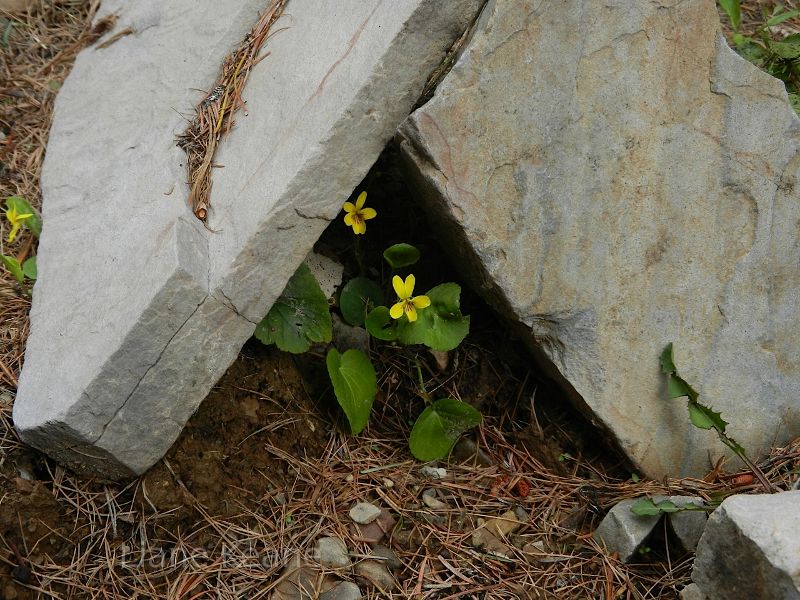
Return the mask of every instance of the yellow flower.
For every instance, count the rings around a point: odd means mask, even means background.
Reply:
[[[397,294],[400,301],[392,306],[390,310],[390,316],[394,319],[400,319],[405,314],[410,322],[416,321],[417,317],[417,309],[422,309],[430,306],[431,302],[429,298],[424,295],[413,297],[413,291],[415,284],[415,276],[412,274],[406,278],[405,282],[398,276],[394,276],[392,282],[394,289]]]
[[[377,216],[377,212],[371,208],[364,208],[367,193],[364,191],[359,194],[355,204],[348,201],[344,203],[343,208],[346,213],[344,217],[344,221],[347,226],[352,226],[355,235],[364,234],[366,230],[366,225],[365,221],[373,218]]]
[[[8,238],[8,243],[13,242],[21,226],[25,220],[30,218],[34,215],[31,213],[20,214],[15,207],[6,209],[6,218],[12,226]]]

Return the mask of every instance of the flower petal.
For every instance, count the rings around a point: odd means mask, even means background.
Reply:
[[[404,302],[399,302],[395,304],[390,308],[390,315],[393,319],[397,319],[401,318],[404,312]]]
[[[368,220],[376,217],[377,213],[375,209],[369,207],[365,207],[367,208],[364,208],[360,211],[363,219]]]
[[[8,236],[8,243],[12,243],[14,240],[20,228],[20,224],[18,222],[14,222]]]
[[[343,210],[348,213],[354,213],[358,210],[354,204],[348,201],[349,202],[345,202],[343,206]]]
[[[417,320],[417,312],[414,306],[411,302],[406,302],[404,305],[404,310],[409,322],[413,322]]]
[[[344,217],[344,223],[348,226],[353,226],[353,213],[348,212]]]
[[[362,191],[359,195],[356,201],[356,208],[360,210],[364,205],[366,200],[367,195],[367,191]]]
[[[431,302],[428,296],[422,295],[411,299],[412,304],[418,309],[423,309],[430,306]]]
[[[404,292],[405,294],[405,286],[403,280],[399,276],[395,275],[392,280],[392,284],[395,292],[400,299],[405,299]]]
[[[405,289],[406,295],[403,297],[409,299],[412,297],[415,284],[415,277],[413,274],[409,274],[405,281]]]
[[[364,234],[366,230],[366,223],[362,220],[359,219],[354,222],[353,227],[354,233],[357,235]]]

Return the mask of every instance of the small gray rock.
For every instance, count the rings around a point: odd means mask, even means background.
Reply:
[[[432,479],[444,479],[447,475],[447,471],[443,468],[439,468],[428,465],[421,467],[420,472],[423,475]]]
[[[370,560],[364,560],[356,565],[354,571],[356,575],[364,579],[379,589],[383,592],[388,592],[392,590],[396,587],[396,580],[382,561]]]
[[[381,509],[369,503],[361,502],[352,507],[349,513],[350,518],[355,522],[359,524],[366,525],[376,520],[381,513]]]
[[[623,562],[628,562],[652,531],[660,519],[662,515],[646,516],[638,516],[631,512],[630,508],[639,499],[628,499],[620,502],[611,509],[594,532],[593,537],[606,546],[609,553],[617,552]]]
[[[396,523],[395,519],[389,511],[382,509],[379,516],[373,521],[365,525],[357,524],[358,536],[362,541],[372,545],[378,543],[388,534],[392,531]]]
[[[693,511],[683,511],[669,514],[668,519],[671,527],[676,537],[684,549],[689,552],[694,552],[706,525],[708,517],[705,512],[691,510]],[[677,506],[684,506],[688,504],[704,505],[703,499],[699,497],[681,496],[672,496],[668,498]]]
[[[440,510],[447,509],[448,505],[437,498],[437,493],[435,489],[430,488],[423,491],[422,499],[426,506],[434,510]]]
[[[319,600],[360,600],[362,596],[359,588],[354,582],[342,581],[330,590],[320,595]]]
[[[314,553],[314,559],[320,564],[327,567],[336,569],[349,567],[351,563],[346,544],[340,538],[334,537],[323,537],[318,540],[315,546]]]

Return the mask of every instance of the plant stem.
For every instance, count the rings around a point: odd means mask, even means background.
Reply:
[[[419,388],[419,393],[425,403],[427,407],[432,401],[425,387],[424,380],[422,374],[421,368],[421,364],[417,355],[415,353],[414,360],[418,376]]]
[[[714,426],[714,428],[721,441],[737,455],[746,465],[752,472],[759,482],[765,489],[767,493],[773,493],[776,491],[773,485],[768,480],[762,470],[754,463],[750,459],[740,448],[737,443],[730,438],[723,432]]]
[[[355,239],[354,246],[355,258],[358,266],[359,276],[363,276],[364,274],[363,255],[362,244],[360,235],[354,235]]]

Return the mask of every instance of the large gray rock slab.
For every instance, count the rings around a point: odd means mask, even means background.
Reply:
[[[185,157],[174,140],[186,125],[184,118],[213,84],[223,57],[240,43],[266,5],[263,0],[104,1],[102,12],[118,12],[117,32],[130,26],[135,32],[102,49],[83,50],[58,96],[42,180],[44,229],[39,248],[39,277],[34,290],[30,336],[13,414],[22,438],[70,466],[112,478],[142,473],[165,453],[193,412],[236,355],[329,221],[334,217],[419,96],[426,79],[478,11],[480,0],[459,0],[442,4],[433,0],[345,0],[323,6],[311,0],[291,0],[266,48],[271,54],[253,69],[243,95],[248,108],[218,152],[208,229],[195,219],[187,204]]]
[[[714,434],[691,427],[684,401],[668,401],[657,358],[668,342],[675,342],[676,363],[684,377],[731,423],[729,432],[755,456],[800,432],[800,307],[797,301],[800,204],[798,193],[800,123],[788,105],[783,85],[736,55],[723,41],[714,1],[655,2],[574,0],[530,4],[514,0],[490,0],[468,45],[432,99],[405,122],[398,135],[413,178],[442,235],[478,288],[503,312],[516,320],[542,365],[596,421],[608,429],[635,464],[650,476],[703,474],[723,448]]]
[[[711,515],[698,546],[691,577],[701,592],[712,598],[746,598],[750,600],[800,600],[800,491],[790,491],[771,495],[740,495],[729,497]]]

